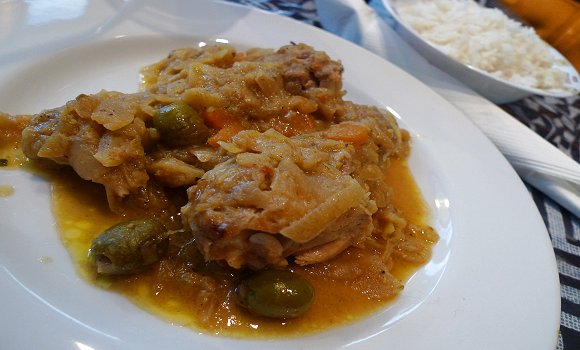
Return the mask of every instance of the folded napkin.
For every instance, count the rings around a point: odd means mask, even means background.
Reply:
[[[476,124],[495,145],[524,180],[556,201],[575,215],[580,218],[580,164],[576,162],[491,102],[474,92],[463,84],[432,65],[399,37],[390,25],[396,25],[386,13],[380,14],[362,0],[316,0],[317,9],[322,26],[327,30],[356,43],[380,55],[422,81],[454,105]]]

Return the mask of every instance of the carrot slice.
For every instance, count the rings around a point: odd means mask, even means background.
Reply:
[[[221,108],[210,107],[202,114],[202,118],[203,118],[206,125],[210,127],[218,130],[232,124],[239,124],[239,121],[232,114],[228,113],[225,109]]]
[[[213,147],[217,147],[220,145],[217,143],[221,141],[226,142],[230,142],[235,135],[243,129],[242,127],[236,124],[230,124],[232,125],[227,125],[219,130],[219,131],[208,139],[207,144]]]
[[[343,122],[345,123],[335,124],[331,125],[329,129],[325,130],[323,133],[323,137],[334,140],[341,141],[349,142],[358,145],[364,144],[367,140],[369,135],[369,130],[366,126],[356,123]]]

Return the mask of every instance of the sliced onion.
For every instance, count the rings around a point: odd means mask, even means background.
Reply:
[[[335,193],[313,210],[298,220],[281,230],[280,234],[298,243],[304,243],[310,241],[318,235],[331,223],[342,215],[346,211],[358,205],[367,198],[367,193],[356,180],[352,179],[345,187]]]

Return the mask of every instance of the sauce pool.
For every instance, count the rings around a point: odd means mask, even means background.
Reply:
[[[218,298],[214,310],[200,310],[207,306],[200,298],[200,289],[183,281],[199,277],[169,261],[162,261],[149,270],[138,275],[120,278],[101,277],[96,275],[87,255],[92,240],[100,233],[125,218],[110,212],[102,186],[84,181],[68,170],[48,177],[52,184],[53,210],[61,237],[83,277],[101,287],[119,292],[127,297],[140,307],[174,324],[191,328],[204,333],[237,337],[265,338],[298,336],[352,323],[384,307],[397,298],[378,300],[364,296],[347,284],[337,281],[330,283],[327,278],[321,278],[315,265],[306,267],[295,266],[291,270],[306,277],[315,287],[315,298],[310,309],[299,318],[280,321],[249,315],[234,302],[231,292],[234,286],[234,279],[224,275],[211,298]],[[394,191],[392,202],[402,211],[402,215],[408,222],[422,225],[428,220],[428,211],[405,160],[394,159],[385,174]],[[395,259],[392,275],[404,282],[421,265]]]
[[[203,333],[245,338],[265,338],[298,336],[352,323],[396,301],[396,297],[378,300],[367,296],[342,281],[330,281],[321,274],[324,264],[302,267],[293,267],[293,271],[306,277],[315,287],[315,298],[310,309],[298,319],[275,320],[253,316],[238,307],[231,297],[235,279],[225,273],[221,275],[213,293],[209,295],[199,290],[199,283],[188,283],[195,279],[205,278],[189,271],[169,260],[162,261],[146,272],[138,275],[119,278],[97,276],[94,268],[88,258],[88,251],[92,241],[96,236],[114,224],[127,219],[113,213],[109,209],[104,191],[101,186],[81,179],[69,168],[37,170],[20,151],[20,133],[27,119],[15,120],[0,116],[0,137],[0,158],[8,160],[5,168],[25,168],[45,175],[52,185],[52,208],[62,241],[68,250],[81,276],[98,287],[119,292],[139,306],[174,324],[192,328]],[[429,213],[405,160],[394,158],[385,172],[386,181],[393,188],[392,204],[401,211],[401,215],[408,223],[422,226],[427,224]],[[413,263],[395,257],[390,271],[398,280],[405,281],[423,264]],[[346,261],[360,257],[367,253],[349,249],[344,253]],[[10,195],[13,190],[10,185],[0,184],[0,196]],[[213,299],[214,303],[206,303],[208,298]],[[211,310],[206,309],[208,305],[213,305]]]

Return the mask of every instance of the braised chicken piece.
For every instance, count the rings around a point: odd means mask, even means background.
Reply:
[[[262,133],[251,131],[243,131],[236,135],[231,143],[222,146],[234,155],[231,160],[220,164],[206,173],[197,183],[188,190],[190,202],[182,209],[182,214],[197,239],[198,245],[207,259],[225,260],[230,266],[239,268],[246,265],[255,268],[261,268],[268,265],[286,266],[288,256],[293,256],[296,263],[303,265],[328,260],[350,246],[367,238],[373,230],[372,216],[377,210],[375,202],[371,200],[367,189],[349,174],[353,169],[354,147],[346,143],[325,139],[319,134],[309,134],[288,138],[273,130]]]
[[[349,247],[359,245],[389,230],[385,225],[396,217],[389,200],[390,192],[382,173],[392,157],[406,157],[409,148],[407,132],[400,129],[391,115],[374,107],[364,106],[343,100],[342,64],[304,44],[285,46],[276,51],[255,48],[241,53],[228,45],[207,46],[203,48],[174,50],[166,59],[142,69],[145,92],[130,94],[106,91],[91,95],[81,95],[64,106],[35,115],[23,133],[23,150],[32,159],[47,159],[59,164],[71,166],[81,178],[104,185],[110,209],[121,214],[139,212],[158,217],[169,227],[182,226],[190,232],[206,261],[221,261],[232,267],[259,269],[271,266],[280,267],[289,264],[308,265],[330,260]],[[183,202],[174,200],[171,193],[188,190]],[[175,222],[180,210],[181,222]]]
[[[264,132],[267,128],[268,122],[281,118],[287,118],[294,114],[312,115],[321,120],[333,120],[343,113],[342,65],[324,53],[304,44],[286,45],[276,51],[264,49],[251,49],[245,52],[237,51],[229,45],[207,46],[200,49],[187,48],[172,51],[166,59],[146,67],[142,71],[144,88],[151,93],[170,95],[180,95],[192,106],[197,109],[214,108],[224,108],[242,124],[249,120],[260,125]]]
[[[58,164],[71,166],[80,177],[104,185],[110,207],[115,212],[123,213],[139,210],[159,213],[160,217],[178,210],[168,199],[162,186],[147,173],[148,160],[147,153],[153,149],[158,140],[157,131],[147,126],[151,116],[144,111],[144,107],[156,100],[145,94],[126,94],[104,91],[94,95],[81,95],[61,108],[46,111],[33,117],[29,126],[23,131],[22,138],[23,151],[30,159],[49,159]]]

